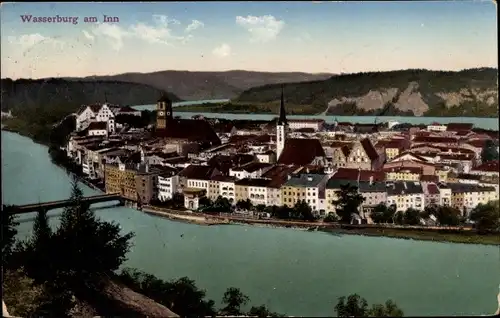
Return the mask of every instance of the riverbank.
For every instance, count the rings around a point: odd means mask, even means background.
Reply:
[[[480,235],[469,228],[447,228],[401,227],[378,226],[374,225],[367,226],[345,225],[337,223],[311,222],[245,218],[237,216],[221,216],[180,211],[152,206],[147,206],[142,209],[145,213],[161,216],[171,220],[202,225],[236,224],[266,227],[283,228],[291,228],[312,231],[320,231],[337,235],[341,234],[371,236],[427,241],[470,244],[493,245],[500,245],[500,235],[496,234],[484,235]]]

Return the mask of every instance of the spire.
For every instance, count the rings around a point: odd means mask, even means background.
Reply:
[[[285,107],[284,102],[284,85],[282,85],[281,90],[281,101],[279,115],[278,124],[281,125],[288,125],[286,117]]]

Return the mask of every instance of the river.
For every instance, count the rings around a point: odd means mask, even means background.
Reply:
[[[430,124],[436,122],[444,124],[451,123],[473,123],[476,128],[495,130],[499,130],[499,122],[497,118],[467,117],[421,117],[415,116],[411,117],[393,116],[343,116],[321,115],[299,116],[301,115],[287,115],[288,118],[310,118],[322,119],[328,123],[332,123],[336,120],[339,122],[366,123],[383,122],[396,121],[400,123],[419,124]],[[179,116],[182,118],[190,118],[195,115],[202,115],[206,117],[219,118],[223,118],[231,120],[272,120],[278,114],[247,114],[216,113],[194,112],[176,112],[173,116]],[[177,103],[173,103],[173,107],[192,105],[197,105],[205,103],[220,103],[230,101],[226,99],[218,100],[185,101]],[[156,110],[156,105],[141,105],[132,107],[139,110]]]
[[[144,270],[164,279],[170,279],[187,276],[195,280],[198,286],[207,290],[207,295],[219,305],[225,288],[233,286],[239,288],[250,297],[252,305],[266,304],[274,311],[296,316],[333,316],[337,297],[357,292],[370,303],[383,302],[391,297],[404,311],[406,316],[426,315],[473,315],[494,313],[497,306],[498,284],[500,280],[499,247],[474,245],[440,243],[346,235],[336,236],[325,233],[231,225],[217,226],[202,226],[179,223],[147,215],[132,209],[121,207],[96,211],[103,220],[118,222],[124,232],[135,231],[134,245],[126,265]],[[46,148],[14,133],[2,131],[2,199],[5,204],[21,204],[68,198],[71,180],[64,171],[50,162]],[[19,236],[24,237],[31,233],[31,221],[25,221],[19,227]],[[86,196],[96,192],[82,185]],[[51,225],[56,226],[57,218],[51,218]],[[33,216],[21,216],[26,220]]]

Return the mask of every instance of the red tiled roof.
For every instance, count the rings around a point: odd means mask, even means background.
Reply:
[[[268,186],[269,187],[276,188],[280,188],[282,184],[283,184],[287,181],[288,177],[288,175],[290,175],[300,167],[297,166],[277,165],[272,168],[262,175],[262,178],[267,178],[272,180]]]
[[[91,122],[88,127],[88,130],[107,130],[107,122]]]
[[[371,161],[376,160],[379,156],[373,145],[369,139],[367,138],[363,139],[360,142],[365,152]]]
[[[479,148],[483,148],[486,142],[486,139],[475,139],[473,140],[466,141],[468,142],[466,143],[474,147]]]
[[[211,158],[207,163],[208,165],[216,168],[224,174],[228,174],[230,169],[236,166],[243,165],[253,161],[255,159],[253,155],[245,154],[235,154],[233,155],[217,155]]]
[[[410,167],[398,166],[396,167],[387,167],[383,168],[383,171],[387,173],[392,172],[407,172],[415,174],[422,174],[423,172],[423,168],[421,167]]]
[[[428,136],[427,136],[417,136],[411,141],[414,143],[457,143],[457,138],[449,137]]]
[[[155,133],[157,137],[180,139],[186,139],[190,141],[197,142],[211,146],[221,145],[221,142],[219,138],[208,122],[203,120],[181,119],[174,119],[167,121],[166,129],[157,129]]]
[[[279,164],[294,165],[299,165],[301,166],[311,164],[316,157],[325,157],[325,153],[323,147],[318,139],[286,139],[284,148],[282,152],[278,161]]]
[[[429,194],[440,194],[439,189],[436,184],[433,184],[431,183],[427,185],[427,190]]]
[[[455,132],[462,131],[471,131],[474,125],[471,123],[449,123],[447,126],[446,132],[447,131],[457,131]]]
[[[478,166],[472,169],[474,171],[495,172],[499,172],[500,170],[500,161],[496,160],[492,161],[489,161],[485,162]]]
[[[373,181],[385,181],[385,175],[383,171],[362,170],[347,168],[339,168],[335,174],[333,175],[331,179],[340,180],[357,180],[359,175],[360,181],[370,181],[370,177],[373,177]]]
[[[439,177],[435,175],[421,175],[420,177],[420,181],[425,182],[437,182],[439,181]]]
[[[179,176],[184,177],[188,179],[209,180],[210,180],[214,173],[215,169],[215,168],[209,166],[195,165],[189,165],[189,166],[185,168],[181,171],[179,172]]]
[[[230,137],[229,139],[229,143],[254,143],[252,142],[268,143],[272,141],[272,140],[271,136],[267,134],[259,135],[254,134],[251,134],[247,135],[235,135]]]

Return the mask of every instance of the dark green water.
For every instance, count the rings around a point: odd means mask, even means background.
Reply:
[[[124,231],[134,231],[136,235],[127,266],[137,267],[166,279],[187,276],[195,280],[199,286],[207,290],[208,296],[218,303],[227,287],[238,287],[250,297],[252,304],[267,304],[272,310],[294,316],[332,316],[337,297],[357,292],[370,302],[382,302],[391,297],[404,310],[406,316],[425,315],[473,315],[494,313],[497,307],[497,296],[500,279],[500,251],[498,247],[474,245],[439,243],[355,236],[334,236],[329,234],[286,229],[275,229],[240,226],[217,226],[209,227],[178,223],[150,216],[128,208],[97,210],[102,219],[118,221]],[[46,148],[16,134],[2,131],[2,200],[8,204],[20,204],[68,198],[70,181],[65,172],[50,162]],[[23,222],[20,226],[20,236],[29,235],[31,228],[31,222]],[[95,193],[91,189],[83,187],[86,194]]]

